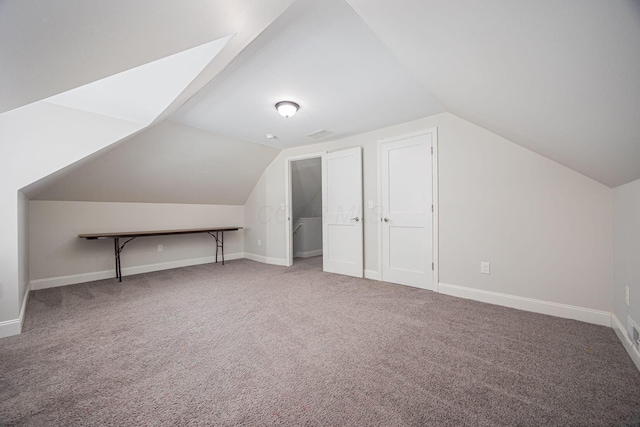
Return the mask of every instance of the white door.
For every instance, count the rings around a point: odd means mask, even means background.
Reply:
[[[393,140],[380,141],[379,145],[381,205],[382,249],[382,280],[395,283],[429,289],[434,289],[432,266],[433,259],[432,212],[432,165],[431,152],[433,133],[424,133]]]
[[[362,206],[362,152],[360,147],[349,149],[322,155],[322,194],[323,216],[323,271],[358,277],[363,277],[363,229]]]

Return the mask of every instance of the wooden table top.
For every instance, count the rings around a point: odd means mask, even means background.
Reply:
[[[236,231],[242,229],[242,227],[214,227],[210,228],[179,229],[169,230],[136,231],[120,232],[108,232],[102,233],[80,234],[77,237],[91,240],[96,239],[104,239],[125,237],[123,238],[131,237],[154,236],[186,234],[204,233],[213,232]]]

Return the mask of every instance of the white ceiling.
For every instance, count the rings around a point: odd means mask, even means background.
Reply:
[[[41,200],[103,201],[124,202],[243,205],[263,171],[278,153],[277,149],[220,136],[165,120],[143,132],[105,152],[96,158],[59,176],[54,180],[27,188],[26,194],[32,199]]]
[[[363,132],[444,111],[448,111],[612,187],[640,178],[640,1],[565,0],[558,2],[483,0],[345,0],[195,0],[188,2],[133,0],[80,3],[73,0],[13,2],[0,2],[0,112],[231,34],[236,34],[216,58],[155,122],[167,117],[202,131],[167,121],[58,175],[56,179],[32,188],[35,198],[65,200],[149,201],[196,203],[241,204],[276,151],[262,144],[280,148],[317,142],[304,135],[322,129],[335,133],[324,140]],[[273,104],[285,98],[301,103],[298,115],[286,120],[277,114]],[[222,179],[219,171],[225,171],[226,190],[205,185]],[[277,134],[275,142],[264,138],[265,133]]]
[[[172,116],[172,120],[194,127],[280,148],[314,143],[318,141],[304,135],[324,128],[333,133],[331,139],[360,133],[442,112],[442,106],[394,56],[352,9],[342,0],[306,0],[296,2],[251,43],[213,82],[185,104]],[[302,107],[294,117],[286,119],[277,114],[274,105],[281,100],[295,101]],[[277,134],[277,139],[265,139],[266,133]]]
[[[295,0],[190,0],[186,2],[171,0],[110,0],[106,1],[50,0],[11,1],[0,0],[0,108],[1,113],[83,85],[229,35],[236,34],[226,47],[185,92],[180,104],[202,87]]]
[[[443,105],[448,111],[605,184],[614,187],[640,178],[640,2],[623,0],[565,0],[559,1],[505,0],[398,0],[394,1],[346,0],[397,57]]]
[[[66,107],[143,124],[149,124],[163,111],[167,108],[186,87],[185,81],[190,82],[219,54],[232,36],[228,36],[122,72],[48,98],[43,101]]]

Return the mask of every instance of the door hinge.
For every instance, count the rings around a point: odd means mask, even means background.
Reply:
[[[431,149],[431,153],[433,156],[433,146],[431,146],[430,151]]]
[[[434,263],[432,263],[432,272],[434,269]]]
[[[432,204],[431,208],[432,206],[432,214],[434,211],[434,205]]]

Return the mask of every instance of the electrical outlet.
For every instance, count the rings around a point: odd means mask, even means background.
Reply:
[[[160,252],[164,251],[163,250],[163,245],[159,244],[157,247],[157,251]]]
[[[625,297],[626,305],[629,306],[630,304],[630,288],[627,286],[625,286]]]
[[[285,203],[281,203],[280,208],[282,210],[286,209],[285,208]]]
[[[481,262],[480,265],[480,272],[483,274],[490,274],[490,263],[488,262]]]
[[[258,239],[257,242],[258,246],[261,246],[261,239]]]

